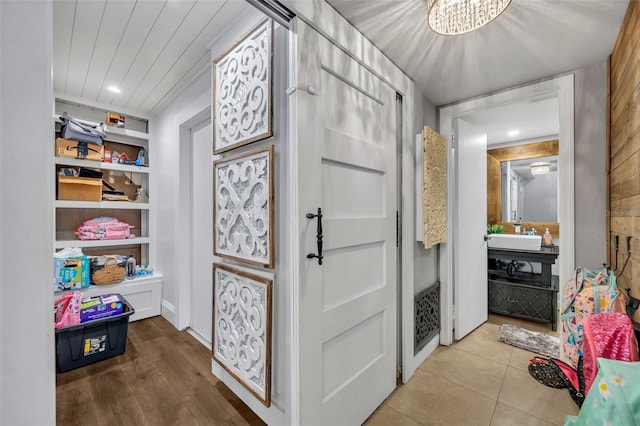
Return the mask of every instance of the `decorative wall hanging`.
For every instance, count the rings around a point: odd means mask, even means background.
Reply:
[[[214,162],[214,255],[271,268],[274,266],[273,227],[273,146],[270,146],[220,160]]]
[[[271,332],[272,310],[272,281],[268,279],[215,263],[213,269],[214,296],[213,323],[213,342],[212,353],[214,360],[233,376],[266,406],[270,407],[271,375]]]
[[[446,242],[447,191],[446,162],[447,161],[446,138],[425,126],[424,131],[424,191],[423,195],[424,209],[424,247],[429,249],[432,245]]]
[[[214,153],[219,153],[272,136],[272,80],[273,24],[271,20],[265,20],[229,50],[213,61],[213,87]]]

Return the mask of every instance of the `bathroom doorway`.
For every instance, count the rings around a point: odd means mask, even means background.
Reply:
[[[557,99],[558,109],[558,135],[560,150],[558,163],[560,172],[558,185],[559,199],[564,201],[559,205],[559,221],[562,225],[562,231],[558,243],[560,251],[560,265],[558,273],[562,277],[568,277],[575,268],[575,246],[574,242],[575,226],[573,221],[574,213],[574,88],[573,74],[493,94],[440,109],[440,133],[446,136],[449,142],[448,175],[448,193],[453,194],[465,193],[464,181],[475,180],[487,181],[486,167],[457,169],[458,147],[453,124],[458,119],[473,120],[474,114],[481,114],[496,108],[509,108],[519,103],[550,99]],[[453,342],[454,317],[459,321],[474,311],[474,301],[456,296],[468,293],[478,286],[486,286],[486,269],[469,271],[469,266],[459,263],[461,251],[475,243],[471,239],[478,234],[479,229],[468,229],[472,222],[459,219],[455,195],[448,200],[448,226],[457,237],[447,246],[441,259],[441,268],[444,272],[442,295],[443,310],[441,344],[449,345]],[[481,315],[473,318],[467,328],[473,329],[483,322]],[[485,156],[476,160],[486,165],[486,151]],[[464,336],[456,333],[456,340]],[[486,204],[477,207],[486,210]],[[467,274],[460,274],[463,267]],[[461,279],[463,275],[472,279]],[[465,179],[459,179],[464,173]],[[484,252],[486,257],[486,242]]]

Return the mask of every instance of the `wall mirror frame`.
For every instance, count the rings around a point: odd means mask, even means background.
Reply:
[[[502,224],[506,233],[513,233],[514,229],[514,222],[506,222],[502,221],[501,190],[501,162],[517,160],[547,157],[555,155],[559,155],[559,139],[554,139],[546,141],[537,142],[487,150],[487,218],[488,224]],[[558,222],[532,222],[522,221],[523,225],[528,229],[532,227],[536,228],[540,234],[544,233],[545,228],[549,228],[550,232],[554,238],[558,238],[560,234],[560,226]]]

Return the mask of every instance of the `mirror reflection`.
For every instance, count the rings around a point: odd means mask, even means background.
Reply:
[[[558,222],[558,155],[553,156],[504,161],[500,162],[501,172],[501,190],[502,222],[508,222],[522,221],[527,222]]]
[[[542,232],[548,227],[554,237],[560,236],[559,217],[559,140],[553,139],[544,141],[524,143],[489,149],[487,153],[487,224],[504,224],[505,233],[513,233],[515,229],[514,222],[519,221],[528,229],[533,227]]]

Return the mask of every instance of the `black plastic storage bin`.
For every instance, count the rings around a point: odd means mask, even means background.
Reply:
[[[135,313],[135,309],[122,297],[124,306],[122,314],[86,322],[80,324],[62,328],[56,330],[56,357],[58,373],[64,372],[119,355],[125,352],[128,330],[129,316]]]

